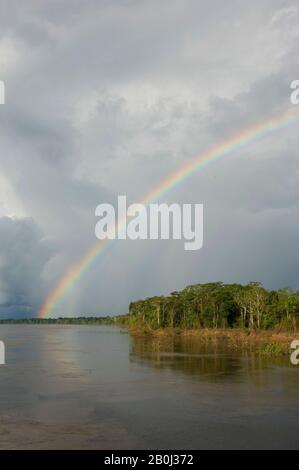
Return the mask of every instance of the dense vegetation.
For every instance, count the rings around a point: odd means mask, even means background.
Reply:
[[[27,319],[6,319],[0,320],[0,324],[7,323],[48,324],[85,324],[106,325],[117,324],[131,327],[156,329],[162,328],[196,329],[211,328],[215,329],[226,328],[239,328],[256,330],[275,329],[283,331],[295,331],[299,323],[299,291],[293,291],[287,288],[271,291],[264,288],[260,283],[252,282],[245,286],[238,284],[225,284],[221,282],[199,284],[186,287],[183,291],[173,292],[168,296],[157,296],[130,303],[128,314],[114,317],[97,317],[93,316],[65,317],[42,319],[35,318]]]
[[[277,291],[268,291],[259,283],[253,282],[245,286],[238,284],[224,284],[220,282],[204,284],[192,285],[179,292],[174,292],[169,296],[158,296],[130,303],[129,316],[122,318],[122,323],[126,323],[131,326],[149,328],[180,328],[189,329],[212,328],[230,328],[267,329],[274,328],[295,331],[299,316],[299,292],[295,292],[285,288]]]

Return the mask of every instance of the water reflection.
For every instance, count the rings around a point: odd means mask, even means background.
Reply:
[[[139,337],[133,336],[131,340],[131,345],[130,358],[133,363],[138,363],[146,366],[163,369],[168,369],[180,372],[195,379],[215,382],[216,381],[239,381],[249,376],[259,377],[258,371],[271,367],[290,367],[289,358],[284,356],[274,357],[269,357],[244,350],[239,351],[228,349],[224,342],[209,343],[200,341],[198,337],[184,337],[174,336],[169,338]],[[264,373],[262,377],[266,377]]]
[[[221,343],[211,345],[203,344],[196,338],[173,337],[168,339],[136,338],[116,328],[96,326],[25,326],[3,325],[0,332],[7,349],[7,365],[0,368],[0,448],[42,448],[125,449],[256,448],[297,448],[299,415],[298,402],[299,368],[289,366],[288,358],[268,358],[245,352],[239,353],[229,350]]]

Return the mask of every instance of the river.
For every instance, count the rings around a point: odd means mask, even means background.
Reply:
[[[6,345],[6,365],[0,367],[0,449],[245,449],[272,448],[295,449],[299,447],[299,366],[291,366],[288,358],[268,358],[248,353],[231,352],[221,344],[215,347],[201,345],[197,338],[181,338],[162,340],[132,337],[125,331],[118,328],[98,326],[24,325],[0,325],[0,338]]]

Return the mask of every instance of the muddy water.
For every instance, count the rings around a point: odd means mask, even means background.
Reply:
[[[287,357],[278,359],[261,357],[251,354],[230,352],[220,343],[217,348],[203,347],[196,338],[157,341],[144,338],[131,338],[127,333],[116,328],[93,326],[72,326],[0,325],[0,338],[6,344],[6,366],[0,366],[0,449],[70,449],[74,448],[95,449],[177,449],[264,448],[299,448],[299,367],[291,366]]]

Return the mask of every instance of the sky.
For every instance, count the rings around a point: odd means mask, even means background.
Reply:
[[[0,0],[0,80],[5,82],[6,102],[0,110],[0,318],[34,317],[45,299],[61,278],[95,243],[95,206],[105,202],[115,203],[118,195],[126,195],[130,204],[136,202],[177,168],[239,131],[290,107],[290,83],[299,78],[299,7],[297,1],[267,0],[248,2],[241,0],[170,0],[161,1],[127,0],[62,0],[26,1]],[[167,294],[191,284],[216,281],[245,283],[258,280],[270,289],[284,287],[299,288],[299,170],[298,163],[299,135],[297,125],[274,133],[207,167],[171,192],[160,203],[204,203],[204,245],[200,251],[184,251],[182,241],[117,241],[94,264],[56,305],[53,315],[110,315],[126,313],[130,301],[153,295]]]

